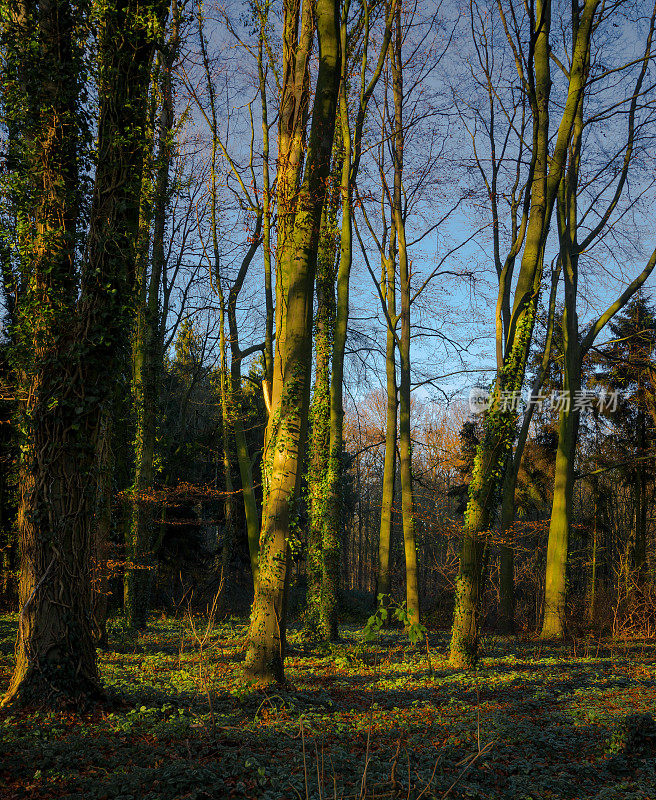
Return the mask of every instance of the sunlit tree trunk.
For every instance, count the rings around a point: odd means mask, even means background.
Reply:
[[[569,531],[572,517],[575,457],[580,413],[574,402],[581,389],[582,361],[602,329],[636,292],[651,273],[656,262],[656,250],[639,276],[633,280],[617,299],[588,329],[584,336],[580,335],[577,312],[579,257],[602,231],[621,194],[632,155],[636,104],[645,74],[656,17],[656,2],[653,9],[644,62],[640,72],[628,116],[628,139],[623,166],[614,197],[600,216],[597,226],[579,243],[578,199],[582,149],[584,141],[583,95],[575,108],[567,170],[559,186],[558,199],[558,228],[565,289],[563,320],[564,368],[563,376],[564,407],[560,414],[553,501],[548,541],[542,638],[560,637],[565,633]],[[584,10],[573,8],[573,40],[577,42],[579,33],[586,23]],[[588,75],[590,55],[587,49],[582,62],[584,77]]]
[[[391,587],[389,567],[396,466],[397,422],[398,405],[395,354],[396,341],[392,325],[396,318],[395,277],[395,240],[392,230],[392,239],[389,258],[382,257],[383,266],[381,283],[387,307],[389,321],[386,333],[386,398],[385,445],[379,537],[378,595],[384,595],[382,606],[388,602]]]
[[[262,181],[263,241],[264,281],[266,309],[264,359],[265,367],[264,372],[265,390],[266,396],[270,398],[273,379],[273,338],[274,312],[272,276],[271,225],[272,220],[271,199],[271,186],[269,164],[270,155],[268,109],[266,77],[263,55],[265,41],[267,34],[268,10],[269,6],[265,3],[259,13],[260,29],[258,39],[257,61],[262,123]]]
[[[248,679],[268,682],[284,680],[284,655],[286,620],[286,589],[288,581],[288,553],[307,435],[310,381],[312,315],[314,282],[321,216],[330,168],[340,71],[340,47],[338,33],[338,12],[335,0],[317,0],[314,8],[306,1],[285,4],[283,28],[283,80],[280,117],[278,194],[279,234],[277,253],[276,313],[277,319],[271,410],[267,429],[263,462],[265,497],[263,507],[259,557],[259,578],[252,610],[244,672]],[[309,59],[315,21],[319,44],[319,66],[308,145],[304,147],[305,110],[308,102]],[[300,175],[304,152],[305,168],[302,181]]]
[[[344,416],[343,399],[344,363],[349,315],[350,278],[353,255],[353,196],[360,163],[364,121],[367,105],[382,71],[390,39],[392,12],[388,13],[385,30],[377,62],[368,84],[362,82],[366,71],[369,40],[369,6],[365,3],[363,9],[363,49],[360,94],[354,129],[351,130],[347,95],[349,83],[346,55],[342,61],[339,103],[339,117],[342,149],[341,196],[342,211],[341,242],[337,280],[336,305],[330,383],[330,412],[329,455],[325,483],[326,504],[322,545],[322,581],[320,627],[323,638],[333,640],[338,637],[338,599],[340,564],[340,541],[342,533],[343,425]],[[341,50],[345,55],[349,52],[349,41],[347,27],[350,4],[348,0],[343,4],[340,31]]]
[[[556,195],[563,173],[577,108],[583,91],[593,21],[599,0],[585,0],[573,51],[567,99],[558,129],[554,151],[549,159],[549,98],[551,89],[549,43],[551,16],[551,0],[538,0],[535,4],[533,63],[527,66],[533,73],[530,100],[534,121],[532,146],[534,165],[530,198],[531,205],[524,248],[506,340],[503,365],[493,390],[490,407],[484,415],[482,436],[476,455],[465,516],[459,573],[456,582],[456,594],[450,653],[450,662],[455,666],[469,668],[476,664],[479,636],[482,556],[484,548],[480,540],[482,534],[489,530],[515,432],[516,412],[505,398],[519,393],[523,385],[526,363],[531,342],[542,277],[544,249]]]
[[[410,271],[405,232],[405,222],[402,200],[402,188],[404,160],[403,83],[401,8],[397,6],[394,40],[390,49],[393,83],[394,112],[395,110],[393,146],[394,181],[393,212],[398,254],[401,303],[400,323],[401,333],[399,346],[400,362],[399,407],[399,461],[401,484],[401,500],[406,576],[406,599],[408,616],[413,623],[419,623],[419,603],[412,475],[411,410],[411,375],[410,346],[411,330],[410,307],[411,298]]]
[[[542,357],[532,386],[528,407],[525,412],[512,456],[505,472],[502,493],[500,520],[500,532],[503,542],[500,548],[500,602],[498,627],[502,632],[513,633],[515,626],[514,548],[512,540],[512,529],[515,519],[515,494],[520,467],[535,407],[534,401],[541,390],[551,356],[551,349],[555,319],[557,291],[562,265],[559,257],[556,262],[556,267],[552,270],[550,299],[547,314],[547,327]]]
[[[343,154],[341,183],[342,205],[341,245],[337,279],[337,293],[331,366],[328,462],[325,481],[326,508],[324,519],[322,542],[322,583],[320,617],[321,634],[326,639],[335,640],[338,635],[339,552],[342,527],[342,515],[341,490],[343,442],[343,379],[349,308],[350,273],[352,264],[352,218],[350,173],[351,169],[351,137],[343,74],[339,101]],[[342,19],[342,49],[346,43],[346,20]]]
[[[579,412],[572,409],[560,411],[554,485],[554,494],[549,532],[545,586],[544,618],[541,636],[545,638],[562,636],[564,632],[566,604],[566,588],[569,529],[572,516],[574,476],[574,465],[579,419]],[[580,389],[580,365],[572,359],[566,366],[566,376],[564,382],[565,391],[571,389],[575,391]]]

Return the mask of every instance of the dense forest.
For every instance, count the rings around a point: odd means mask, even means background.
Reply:
[[[0,676],[1,798],[466,798],[656,798],[656,296],[652,274],[656,265],[656,2],[650,0],[249,0],[0,0]]]

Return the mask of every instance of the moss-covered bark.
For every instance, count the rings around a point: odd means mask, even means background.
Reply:
[[[322,580],[320,625],[322,637],[335,641],[338,634],[337,614],[340,566],[340,541],[342,533],[342,492],[343,422],[344,418],[343,397],[344,363],[349,315],[350,278],[353,258],[353,193],[359,170],[365,115],[368,104],[382,71],[389,44],[394,3],[390,4],[378,59],[368,83],[364,82],[368,62],[369,30],[369,6],[365,3],[363,9],[363,45],[360,91],[353,131],[349,117],[348,97],[349,79],[347,57],[351,45],[347,30],[350,3],[346,2],[343,7],[340,31],[340,45],[343,53],[339,101],[339,116],[342,151],[340,155],[342,165],[340,187],[342,211],[341,241],[337,282],[337,293],[330,382],[330,408],[329,453],[325,482],[325,511],[322,544]]]
[[[249,679],[267,682],[284,680],[284,660],[288,551],[293,542],[292,529],[306,442],[309,404],[313,292],[320,224],[332,149],[340,70],[340,52],[337,5],[333,0],[318,0],[313,9],[308,2],[286,4],[283,26],[283,81],[279,130],[279,236],[277,252],[276,315],[277,321],[271,411],[267,428],[263,461],[265,493],[260,540],[259,579],[251,615],[244,674]],[[319,66],[307,151],[303,146],[308,90],[308,63],[313,33],[313,19],[316,23],[319,45]],[[300,177],[303,159],[305,163],[302,183]]]
[[[339,241],[336,217],[339,200],[336,190],[339,185],[334,174],[330,194],[323,209],[317,266],[316,286],[317,308],[315,327],[315,380],[310,414],[311,428],[308,461],[309,526],[307,552],[307,604],[305,624],[306,631],[310,636],[321,635],[321,613],[323,578],[323,539],[326,511],[326,479],[330,449],[330,368],[335,318],[335,267]],[[341,159],[333,155],[333,173],[338,168],[341,174]]]
[[[454,666],[472,667],[476,660],[480,606],[481,558],[482,549],[479,539],[490,527],[515,434],[516,412],[506,398],[521,392],[542,279],[544,248],[558,188],[563,176],[577,108],[582,98],[593,23],[599,0],[586,0],[581,11],[574,40],[567,98],[558,129],[553,154],[549,155],[550,50],[551,0],[537,0],[533,22],[533,61],[527,65],[532,77],[527,86],[533,117],[533,170],[526,238],[507,334],[503,363],[494,388],[490,406],[484,417],[482,437],[477,450],[466,509],[449,660]]]

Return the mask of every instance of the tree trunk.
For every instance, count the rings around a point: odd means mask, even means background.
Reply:
[[[647,486],[647,477],[642,462],[638,460],[636,468],[636,523],[633,561],[636,574],[636,580],[639,586],[644,580],[646,569],[646,549],[648,509]],[[641,410],[638,415],[639,440],[638,459],[644,458],[646,450],[646,413]]]
[[[514,452],[505,472],[502,492],[500,530],[502,538],[512,540],[503,542],[500,549],[500,603],[498,624],[500,631],[513,634],[515,627],[514,545],[512,538],[512,528],[515,518],[515,495],[518,476],[525,447],[535,407],[534,399],[539,396],[549,365],[555,320],[555,313],[558,284],[562,268],[561,260],[558,259],[556,268],[552,270],[550,295],[544,348],[540,365],[531,390],[529,406],[525,411]]]
[[[150,275],[146,281],[146,257],[142,277],[144,284],[144,304],[137,312],[137,320],[133,349],[133,388],[136,423],[135,438],[135,467],[133,511],[128,551],[132,567],[126,571],[125,588],[125,610],[130,626],[137,629],[146,628],[150,593],[156,567],[155,538],[155,509],[152,497],[159,394],[163,364],[161,348],[162,329],[164,324],[160,314],[159,294],[165,259],[164,241],[169,187],[169,174],[173,153],[172,133],[174,122],[172,71],[177,49],[177,9],[174,5],[168,51],[161,66],[162,96],[156,181],[153,206],[153,246]]]
[[[97,458],[98,462],[98,487],[96,501],[94,556],[95,565],[93,584],[94,593],[93,600],[93,616],[97,646],[101,648],[108,648],[107,630],[107,621],[109,602],[109,583],[110,569],[108,563],[111,551],[112,500],[113,477],[113,457],[111,445],[113,422],[113,412],[106,412],[102,419]]]
[[[513,633],[515,628],[514,551],[513,542],[504,542],[500,548],[500,583],[499,630],[504,633]],[[500,525],[502,536],[506,537],[510,536],[515,517],[515,494],[517,474],[513,468],[509,467],[505,475],[502,501]]]
[[[401,499],[406,577],[406,600],[408,617],[414,625],[419,623],[419,602],[412,477],[411,410],[411,377],[410,344],[411,330],[410,307],[411,298],[410,271],[406,242],[404,211],[402,205],[402,189],[404,158],[403,98],[401,8],[397,5],[395,38],[391,50],[395,120],[395,129],[393,141],[394,185],[393,207],[394,225],[398,249],[401,302],[401,332],[399,348],[400,359],[399,416],[399,461],[402,501]]]
[[[597,568],[598,536],[598,485],[596,479],[592,483],[593,505],[593,535],[591,561],[590,583],[588,605],[588,622],[593,625],[596,615]]]
[[[231,426],[234,435],[236,452],[240,475],[253,584],[255,592],[259,578],[259,546],[260,520],[253,479],[252,462],[244,429],[243,418],[243,402],[241,367],[244,354],[239,347],[239,333],[236,313],[237,299],[251,262],[259,246],[265,214],[260,213],[257,217],[253,240],[242,262],[237,277],[230,290],[228,298],[228,316],[231,348],[230,383]]]
[[[395,355],[395,335],[388,321],[386,336],[386,383],[387,405],[385,437],[385,449],[379,539],[378,595],[384,595],[382,605],[388,604],[391,587],[389,565],[392,524],[392,516],[395,486],[396,465],[397,413],[398,408]],[[382,283],[390,322],[396,318],[395,284],[394,265],[395,261],[394,249],[392,245],[390,259],[383,258],[383,270]]]
[[[569,528],[571,520],[574,482],[574,461],[578,429],[579,412],[571,410],[561,411],[559,419],[559,435],[554,484],[554,495],[549,532],[545,586],[544,619],[541,634],[541,638],[551,638],[563,636],[565,629],[566,592]],[[570,386],[576,382],[571,380]]]
[[[32,279],[22,316],[21,342],[25,349],[24,387],[28,398],[25,410],[23,479],[19,515],[21,545],[20,616],[15,670],[4,702],[80,702],[100,694],[91,616],[92,600],[90,561],[93,549],[97,452],[103,411],[110,403],[129,328],[142,161],[141,135],[153,47],[153,19],[163,16],[157,3],[140,6],[138,18],[132,5],[103,8],[99,54],[99,95],[101,99],[96,176],[89,226],[88,254],[78,295],[75,272],[79,142],[80,83],[85,73],[71,9],[67,2],[43,3],[39,6],[37,38],[47,80],[39,80],[34,100],[40,116],[32,137],[35,158],[45,158],[43,169],[52,170],[52,179],[40,182],[34,212],[36,236],[33,241]]]
[[[19,586],[20,610],[15,669],[3,704],[80,700],[101,695],[89,610],[91,603],[91,498],[87,486],[92,477],[98,406],[76,405],[85,385],[69,375],[76,367],[65,362],[76,352],[70,325],[76,298],[76,243],[79,199],[77,160],[82,151],[81,86],[84,73],[83,53],[76,44],[75,16],[68,2],[44,2],[27,8],[23,17],[6,21],[7,27],[31,47],[30,60],[22,47],[7,51],[7,59],[14,57],[23,80],[13,99],[23,114],[16,132],[16,173],[28,184],[33,207],[17,210],[32,236],[20,238],[21,256],[30,272],[24,276],[26,287],[16,312],[16,343],[22,353],[18,379],[19,395],[26,397],[18,415],[21,451],[18,521],[21,563]]]
[[[531,342],[542,278],[544,249],[558,188],[562,179],[577,109],[583,93],[592,26],[599,0],[586,0],[575,36],[567,99],[559,126],[553,155],[549,159],[550,34],[551,0],[539,0],[535,4],[535,20],[533,60],[534,76],[531,103],[534,120],[533,139],[534,166],[530,196],[531,202],[525,245],[516,287],[512,314],[509,322],[503,364],[493,391],[490,407],[485,413],[481,441],[477,449],[465,518],[449,661],[455,666],[469,668],[475,665],[478,643],[478,604],[480,600],[481,562],[478,554],[483,552],[477,540],[489,527],[515,434],[516,412],[512,404],[505,403],[505,398],[517,396],[523,385],[526,363]]]
[[[265,495],[260,542],[259,579],[251,615],[245,666],[246,679],[268,682],[284,680],[284,659],[288,552],[290,545],[290,525],[294,516],[306,441],[309,403],[313,291],[320,223],[330,166],[340,69],[340,50],[337,25],[338,14],[335,0],[317,0],[314,10],[306,0],[302,7],[298,1],[285,6],[283,45],[283,104],[280,117],[280,136],[279,215],[283,218],[279,227],[276,342],[271,406],[263,462]],[[319,43],[319,67],[303,182],[297,190],[300,162],[302,157],[304,121],[290,102],[294,88],[302,105],[307,96],[308,68],[313,16],[316,21]],[[298,38],[299,21],[302,35]]]
[[[307,555],[307,608],[305,624],[306,632],[312,636],[321,634],[321,620],[323,573],[323,537],[326,520],[326,480],[330,448],[330,360],[335,320],[335,265],[337,249],[336,215],[338,198],[332,196],[327,199],[323,210],[317,267],[317,306],[315,344],[315,380],[312,404],[310,412],[311,430],[308,464],[308,485],[310,522]]]
[[[350,275],[352,263],[351,152],[351,138],[343,74],[339,100],[343,153],[341,183],[342,211],[341,243],[337,282],[337,293],[330,384],[329,450],[325,482],[326,508],[324,518],[322,545],[322,581],[320,619],[321,634],[324,639],[334,641],[338,638],[338,600],[340,564],[339,556],[342,522],[342,500],[343,410],[343,383],[344,361],[348,326]],[[346,42],[345,28],[346,21],[342,20],[342,50]]]

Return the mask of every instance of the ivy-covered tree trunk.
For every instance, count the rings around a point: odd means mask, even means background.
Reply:
[[[82,126],[81,90],[86,75],[81,44],[83,39],[69,3],[61,1],[41,3],[34,11],[33,25],[36,56],[29,69],[36,80],[29,90],[36,112],[25,169],[35,195],[29,289],[20,312],[20,353],[26,402],[22,416],[24,465],[19,522],[21,541],[21,608],[15,669],[5,701],[76,702],[100,695],[92,621],[91,559],[93,547],[97,457],[102,415],[110,404],[119,367],[126,351],[134,283],[134,253],[137,234],[142,155],[141,136],[158,4],[135,7],[130,4],[104,7],[100,22],[98,155],[85,261],[78,285],[76,219],[79,200],[77,168]]]
[[[514,544],[512,530],[515,519],[515,495],[519,471],[535,407],[534,401],[541,391],[550,360],[553,335],[558,284],[562,267],[561,260],[558,259],[551,275],[551,289],[547,317],[547,328],[541,361],[531,389],[531,399],[524,415],[513,453],[505,472],[502,490],[500,521],[500,533],[502,540],[500,548],[500,598],[498,628],[502,633],[513,633],[515,629]]]
[[[152,497],[154,485],[154,466],[160,385],[163,367],[163,355],[161,346],[163,321],[160,312],[160,288],[165,260],[165,229],[173,145],[172,132],[174,121],[172,71],[177,49],[177,9],[173,8],[172,27],[166,54],[161,63],[161,82],[162,104],[159,125],[159,145],[156,163],[156,177],[153,204],[153,242],[150,275],[145,275],[148,259],[144,259],[142,303],[138,309],[133,349],[133,396],[136,422],[135,433],[135,476],[133,488],[134,496],[129,546],[129,557],[133,567],[126,571],[125,611],[131,628],[141,629],[146,627],[151,588],[156,567],[155,540],[155,509]],[[162,18],[158,25],[165,24]]]
[[[20,613],[14,672],[3,703],[69,701],[101,695],[90,615],[91,598],[92,510],[88,484],[94,477],[94,450],[98,408],[84,401],[84,386],[74,375],[79,352],[73,326],[76,301],[79,190],[78,159],[82,155],[85,130],[80,101],[86,72],[82,49],[75,43],[85,20],[76,18],[69,2],[41,2],[22,6],[5,3],[2,16],[6,60],[15,60],[14,84],[3,85],[3,111],[14,118],[15,180],[23,185],[17,210],[22,233],[18,257],[24,289],[15,313],[16,364],[19,394],[25,398],[17,414],[21,453],[18,525],[21,558],[19,586]]]
[[[286,620],[286,589],[288,581],[288,552],[292,543],[292,528],[306,442],[309,406],[313,293],[320,223],[330,165],[340,71],[340,47],[338,35],[338,10],[334,0],[317,0],[313,7],[306,1],[286,4],[284,11],[282,89],[279,142],[279,238],[277,252],[277,320],[272,398],[263,462],[265,491],[259,557],[259,578],[252,610],[244,672],[248,679],[268,682],[284,680],[284,655]],[[309,59],[313,34],[313,20],[318,31],[319,65],[308,145],[305,151],[303,108],[308,100]],[[302,182],[299,175],[305,152],[305,167]]]
[[[329,435],[328,458],[325,481],[325,507],[322,538],[322,579],[320,613],[320,631],[324,639],[333,641],[338,638],[338,603],[340,560],[340,544],[342,525],[342,480],[343,430],[344,411],[343,404],[343,385],[344,363],[349,311],[350,276],[352,261],[351,155],[351,137],[343,74],[339,103],[343,154],[341,180],[342,217],[340,254],[337,275],[337,294],[329,394]],[[342,19],[341,44],[344,51],[346,42],[346,20]]]
[[[326,508],[322,546],[323,552],[321,626],[323,638],[334,640],[338,638],[338,598],[340,567],[340,541],[342,533],[343,423],[344,418],[343,397],[344,362],[349,318],[350,277],[353,257],[353,193],[359,170],[365,115],[368,104],[382,71],[389,45],[395,1],[388,8],[385,30],[376,65],[367,85],[364,80],[368,62],[369,32],[369,7],[365,4],[363,12],[363,42],[360,93],[353,133],[349,117],[347,55],[351,47],[348,34],[350,1],[343,4],[340,31],[340,45],[343,54],[339,100],[339,117],[342,148],[341,194],[342,208],[341,243],[337,276],[337,296],[330,384],[330,436],[328,465],[326,475]]]
[[[102,420],[97,453],[98,475],[95,516],[93,591],[93,616],[97,646],[104,649],[108,646],[107,621],[109,602],[109,581],[110,571],[109,562],[111,551],[112,505],[114,468],[112,448],[113,409],[105,413]]]
[[[320,635],[323,576],[323,538],[326,510],[326,475],[328,467],[330,440],[330,365],[335,319],[335,266],[338,242],[336,224],[337,198],[332,191],[324,204],[317,264],[316,287],[317,305],[315,339],[315,379],[310,416],[311,425],[308,462],[309,525],[307,552],[307,603],[305,627],[308,636]]]
[[[449,662],[458,667],[471,668],[475,664],[478,651],[483,544],[478,540],[490,527],[515,434],[516,412],[507,398],[517,396],[522,388],[542,280],[544,249],[557,192],[564,170],[576,112],[585,84],[585,73],[593,23],[599,0],[585,0],[574,42],[567,98],[558,130],[553,154],[549,158],[549,99],[551,89],[549,43],[551,16],[551,0],[539,0],[535,3],[533,63],[527,66],[534,72],[530,97],[533,118],[533,159],[535,164],[530,195],[530,210],[525,243],[506,340],[503,363],[494,387],[489,408],[484,415],[482,435],[476,454],[465,515],[459,573],[456,582],[456,594]]]

